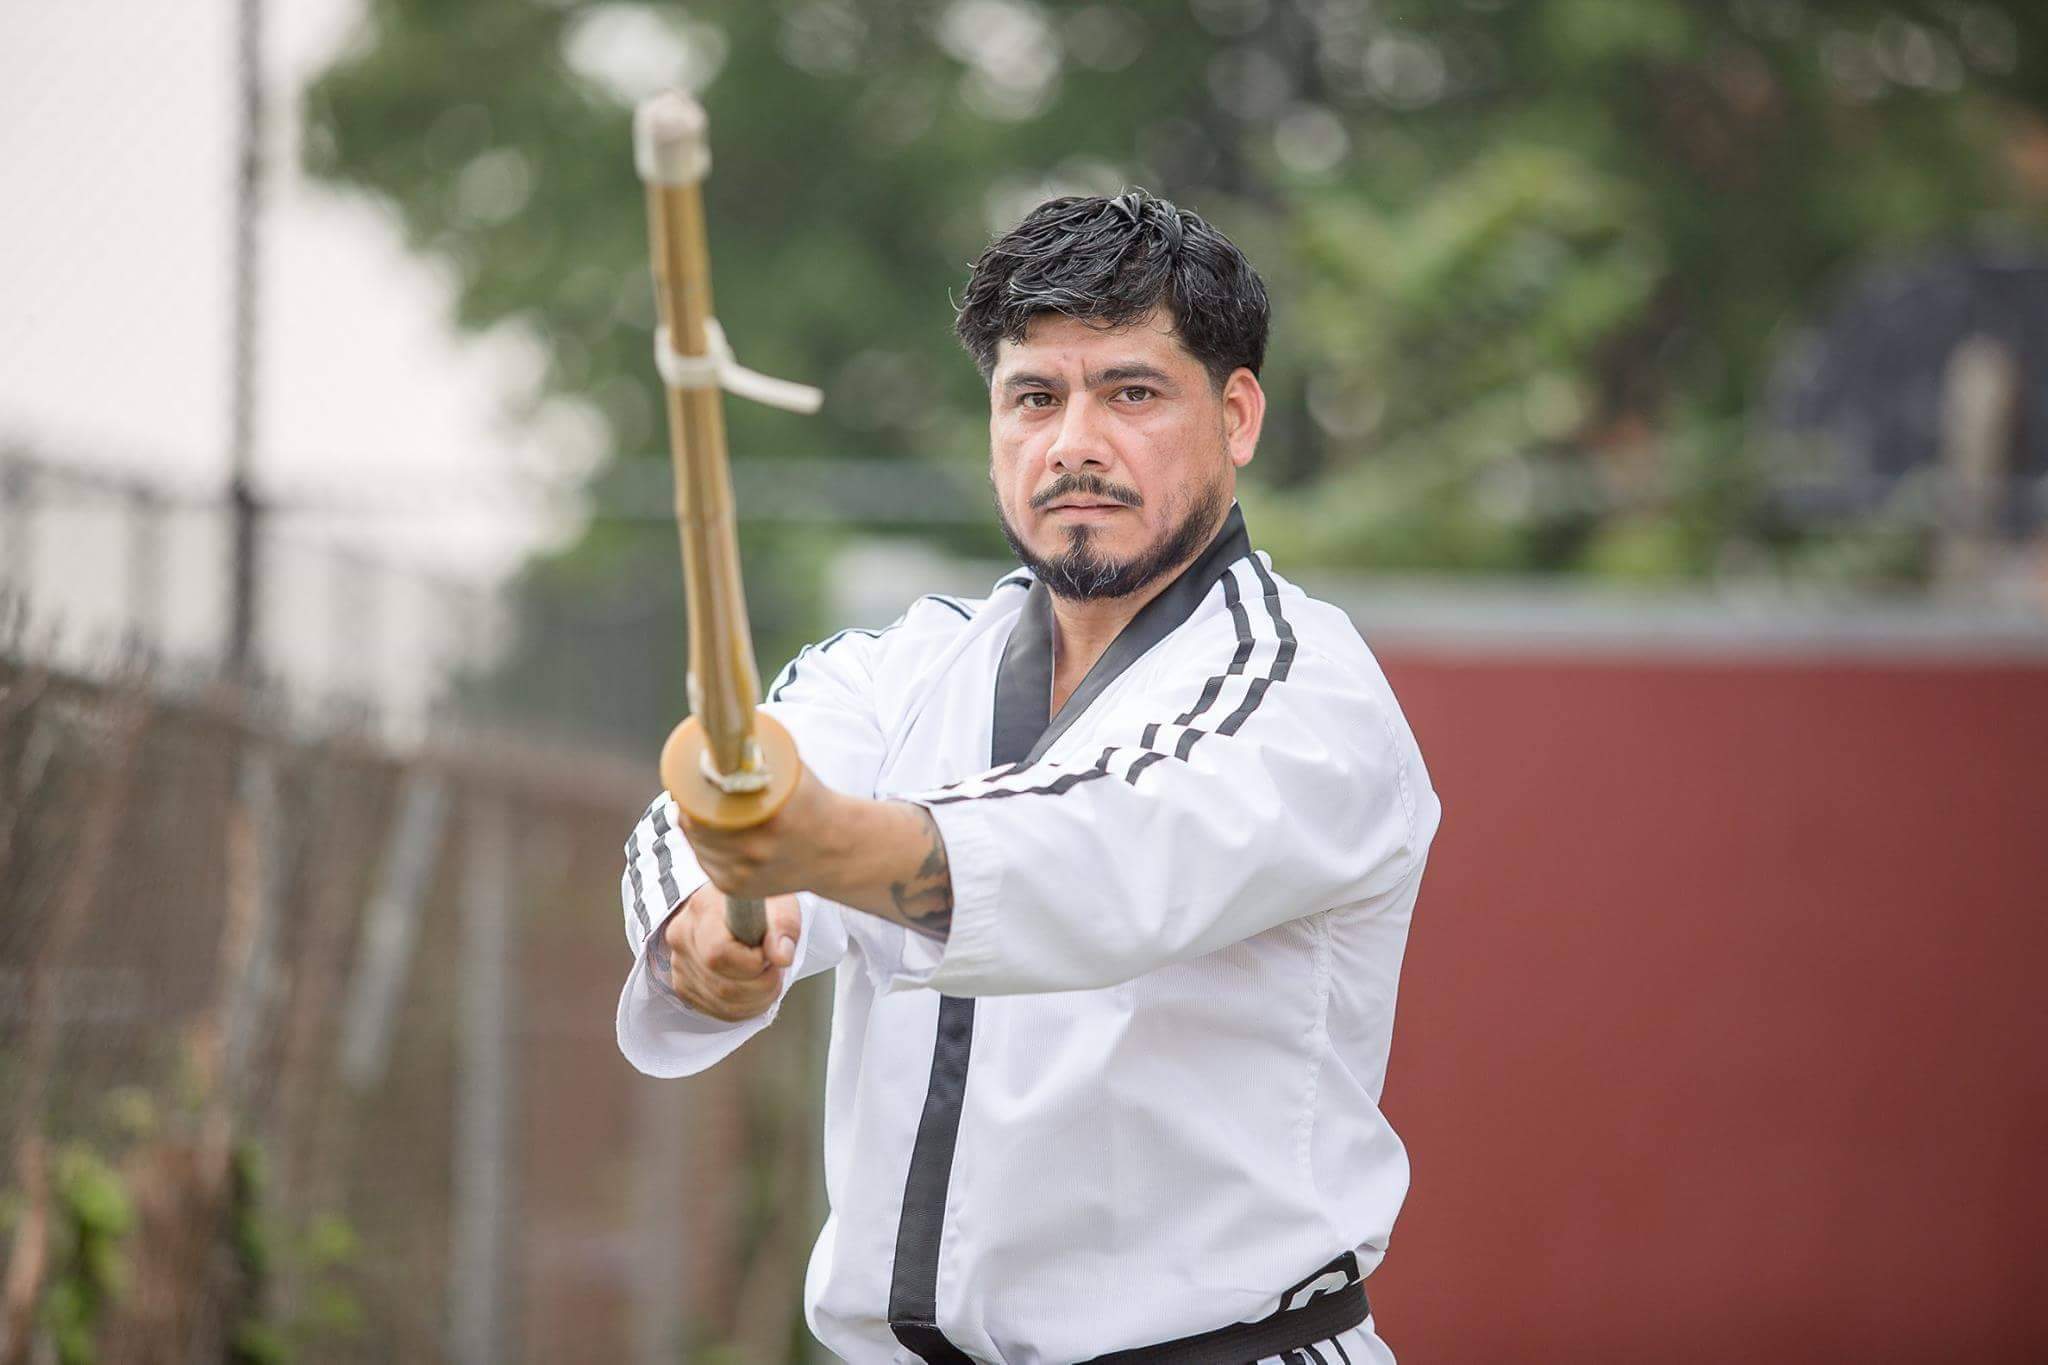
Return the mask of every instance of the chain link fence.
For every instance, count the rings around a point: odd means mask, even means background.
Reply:
[[[792,1359],[803,1252],[821,1212],[813,1169],[819,998],[732,1066],[687,1086],[657,1085],[631,1073],[613,1046],[610,1004],[627,961],[614,899],[622,838],[654,784],[637,766],[438,723],[426,741],[400,749],[365,725],[309,726],[273,692],[170,685],[139,660],[92,678],[37,658],[17,627],[0,635],[0,1143],[4,1143],[5,1282],[0,1282],[0,1361],[644,1359]]]

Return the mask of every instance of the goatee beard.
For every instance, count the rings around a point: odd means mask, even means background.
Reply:
[[[1121,562],[1097,552],[1093,527],[1084,525],[1069,527],[1067,548],[1049,558],[1034,553],[1016,531],[998,503],[999,527],[1016,556],[1056,596],[1073,602],[1121,598],[1139,591],[1165,574],[1182,566],[1207,544],[1228,500],[1225,482],[1219,479],[1200,492],[1171,532],[1151,548]],[[1101,496],[1108,486],[1090,487],[1086,476],[1074,476],[1071,490],[1056,485],[1040,498],[1046,500],[1076,491]]]

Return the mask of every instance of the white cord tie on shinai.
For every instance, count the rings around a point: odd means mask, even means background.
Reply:
[[[767,376],[739,365],[721,327],[715,319],[705,319],[706,354],[697,356],[685,355],[675,351],[667,325],[657,326],[655,338],[656,364],[667,388],[686,390],[717,389],[781,409],[801,413],[815,413],[822,404],[823,392],[815,387]]]
[[[708,746],[699,754],[700,773],[711,785],[728,794],[736,794],[763,790],[771,784],[772,776],[766,769],[757,740],[750,738],[746,743],[744,768],[732,773],[722,773],[717,769]]]

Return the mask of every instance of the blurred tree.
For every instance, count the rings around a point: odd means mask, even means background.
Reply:
[[[951,340],[949,294],[988,237],[1047,194],[1143,184],[1198,208],[1243,243],[1273,283],[1277,317],[1261,514],[1299,557],[1381,565],[1577,569],[1648,576],[1710,571],[1729,544],[1765,535],[1749,419],[1782,336],[1856,260],[2048,215],[2048,7],[2025,0],[1157,0],[1146,3],[1036,3],[1032,0],[725,0],[682,6],[559,0],[371,0],[362,34],[308,92],[305,158],[314,174],[375,193],[396,207],[412,245],[454,267],[465,326],[523,325],[545,340],[551,361],[535,402],[573,397],[601,413],[616,458],[596,482],[601,502],[645,485],[615,472],[662,451],[640,193],[628,157],[630,106],[646,91],[678,81],[699,91],[713,114],[715,169],[708,188],[719,308],[748,363],[828,388],[821,418],[730,405],[735,452],[924,456],[979,463],[986,439],[980,386]],[[598,520],[537,584],[633,574],[666,584],[674,550],[650,531]],[[802,574],[784,575],[759,640],[771,660],[810,630]],[[754,536],[762,573],[820,562],[822,546]],[[997,552],[993,534],[962,535],[959,547]]]
[[[1311,409],[1326,436],[1323,487],[1292,506],[1291,532],[1317,553],[1361,564],[1579,568],[1634,577],[1710,572],[1731,546],[1779,533],[1756,486],[1769,475],[1752,429],[1775,353],[1856,263],[1990,230],[2047,227],[2048,10],[2034,3],[1812,3],[1807,0],[1470,0],[1464,3],[1311,6],[1321,22],[1318,58],[1335,111],[1324,136],[1347,152],[1326,171],[1288,176],[1284,120],[1273,140],[1311,286],[1289,292],[1304,305]]]
[[[455,268],[463,326],[524,325],[544,340],[551,360],[535,402],[567,396],[594,404],[609,432],[613,463],[596,477],[599,503],[636,495],[633,461],[666,458],[659,394],[650,361],[652,312],[642,196],[630,159],[630,109],[643,94],[676,82],[700,91],[713,119],[714,170],[707,189],[717,307],[742,358],[765,371],[823,383],[829,399],[820,418],[797,418],[741,402],[727,405],[736,455],[801,453],[985,460],[985,401],[972,365],[952,340],[950,294],[990,236],[1045,196],[1145,184],[1186,195],[1227,220],[1232,200],[1201,189],[1250,185],[1206,88],[1207,58],[1222,40],[1176,6],[1036,6],[1013,0],[817,0],[658,5],[490,0],[372,0],[362,33],[307,92],[305,160],[313,175],[375,193],[396,208],[410,244]],[[600,518],[569,551],[529,572],[529,624],[557,621],[599,581],[626,581],[664,629],[678,622],[673,531]],[[750,528],[748,574],[766,672],[813,632],[819,539]],[[574,715],[619,699],[616,651],[586,667],[535,628],[503,681],[523,702]],[[647,659],[671,683],[661,717],[680,707],[681,680],[672,660]],[[992,525],[954,538],[958,547],[1001,553]],[[660,734],[666,721],[636,712],[619,718],[628,735]]]

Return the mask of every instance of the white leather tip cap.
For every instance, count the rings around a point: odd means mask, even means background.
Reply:
[[[635,161],[640,178],[649,184],[684,185],[700,181],[709,173],[708,117],[700,104],[683,92],[671,90],[649,97],[638,106],[634,120]]]

